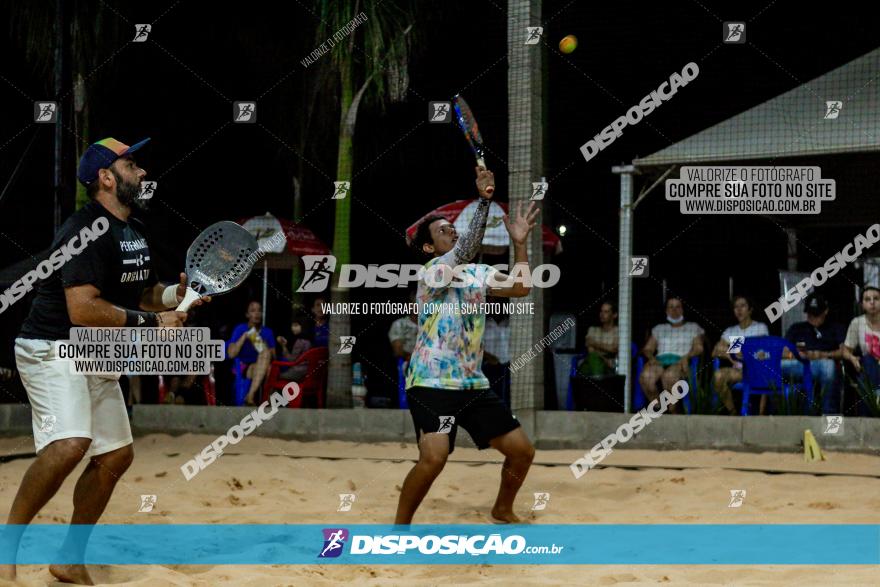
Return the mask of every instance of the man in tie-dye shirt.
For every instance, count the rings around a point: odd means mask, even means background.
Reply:
[[[497,522],[520,522],[511,506],[534,458],[534,448],[508,407],[492,390],[481,370],[483,351],[482,341],[486,318],[485,312],[475,312],[488,296],[521,297],[529,294],[528,284],[505,275],[486,265],[470,263],[478,252],[484,235],[494,184],[494,174],[477,166],[477,186],[480,198],[466,233],[458,236],[452,223],[440,216],[430,216],[422,221],[413,240],[416,250],[430,257],[418,285],[419,333],[411,358],[406,382],[407,398],[419,445],[420,459],[407,476],[402,487],[395,524],[410,524],[417,508],[444,466],[448,456],[453,450],[458,426],[463,426],[480,450],[492,446],[505,455],[500,489],[490,515]],[[526,241],[539,212],[533,201],[526,211],[521,205],[512,219],[503,217],[514,251],[517,274],[528,267]]]

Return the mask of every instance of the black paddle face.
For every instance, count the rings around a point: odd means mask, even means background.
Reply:
[[[242,283],[249,275],[257,259],[258,244],[254,236],[241,226],[231,221],[221,221],[208,227],[196,238],[187,251],[186,272],[190,287],[202,296],[213,295],[228,292]]]

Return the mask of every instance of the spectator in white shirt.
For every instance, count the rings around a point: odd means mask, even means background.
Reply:
[[[681,380],[686,380],[689,375],[689,362],[692,357],[700,356],[703,351],[703,339],[704,331],[697,323],[685,321],[681,299],[673,296],[666,300],[666,323],[656,325],[651,331],[651,335],[642,351],[648,362],[644,367],[640,376],[640,385],[649,403],[658,398],[660,391],[657,387],[658,380],[662,382],[663,389],[671,390],[673,385]],[[673,413],[677,411],[676,404],[672,404],[669,409]]]
[[[733,301],[732,308],[737,324],[725,329],[713,350],[712,357],[720,359],[729,366],[723,366],[714,373],[714,387],[729,415],[735,415],[739,413],[734,404],[731,386],[742,381],[742,363],[736,359],[742,354],[727,354],[736,337],[756,337],[769,335],[768,328],[764,323],[753,321],[752,316],[754,305],[751,299],[744,296],[736,296]]]

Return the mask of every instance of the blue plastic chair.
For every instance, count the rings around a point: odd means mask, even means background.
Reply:
[[[646,361],[644,355],[638,354],[637,366],[633,388],[633,411],[637,412],[648,404],[647,399],[640,385],[640,375],[644,367]],[[689,377],[688,381],[689,389],[688,393],[684,396],[683,401],[687,414],[692,414],[690,399],[691,394],[696,392],[696,380],[700,358],[698,357],[692,357],[689,364]]]
[[[250,388],[251,380],[245,377],[245,365],[237,356],[233,361],[234,387],[235,396],[234,399],[236,407],[244,405],[245,399]]]
[[[772,336],[746,337],[742,348],[743,364],[743,375],[742,388],[743,394],[741,416],[748,416],[749,397],[753,394],[769,394],[782,392],[787,400],[791,389],[792,385],[783,381],[781,364],[782,360],[783,349],[788,348],[794,357],[803,364],[803,388],[807,392],[808,400],[806,410],[807,414],[813,402],[812,378],[809,360],[801,358],[795,345],[784,338]]]
[[[398,357],[397,361],[398,383],[398,391],[399,409],[408,409],[408,404],[407,400],[405,382],[406,384],[406,378],[403,367],[405,361],[402,357]]]

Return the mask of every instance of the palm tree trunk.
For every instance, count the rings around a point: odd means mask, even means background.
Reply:
[[[343,313],[334,313],[330,315],[329,363],[327,408],[345,408],[352,407],[351,387],[352,383],[352,363],[350,354],[337,354],[335,350],[340,337],[351,334],[350,316]],[[353,69],[349,61],[340,69],[341,87],[341,116],[339,132],[339,145],[337,163],[336,181],[350,181],[352,175],[354,120],[358,103],[354,99]],[[344,198],[336,200],[334,235],[332,250],[337,262],[337,268],[350,262],[350,236],[351,192]],[[334,275],[331,287],[331,301],[345,303],[349,300],[348,288],[340,287],[338,283],[339,272]]]
[[[528,27],[541,22],[541,0],[508,0],[508,42],[509,144],[508,161],[510,214],[514,213],[518,204],[529,201],[532,183],[544,175],[542,151],[541,45],[524,45]],[[511,405],[529,432],[534,419],[529,412],[542,409],[544,404],[544,357],[536,357],[511,375]],[[534,315],[514,313],[510,318],[511,337],[510,342],[511,357],[514,361],[543,337],[544,311],[544,297],[542,288],[532,288],[529,296],[515,301],[534,303]],[[528,247],[530,266],[534,268],[543,262],[542,236],[540,226],[531,232]],[[514,260],[511,246],[511,266]]]

